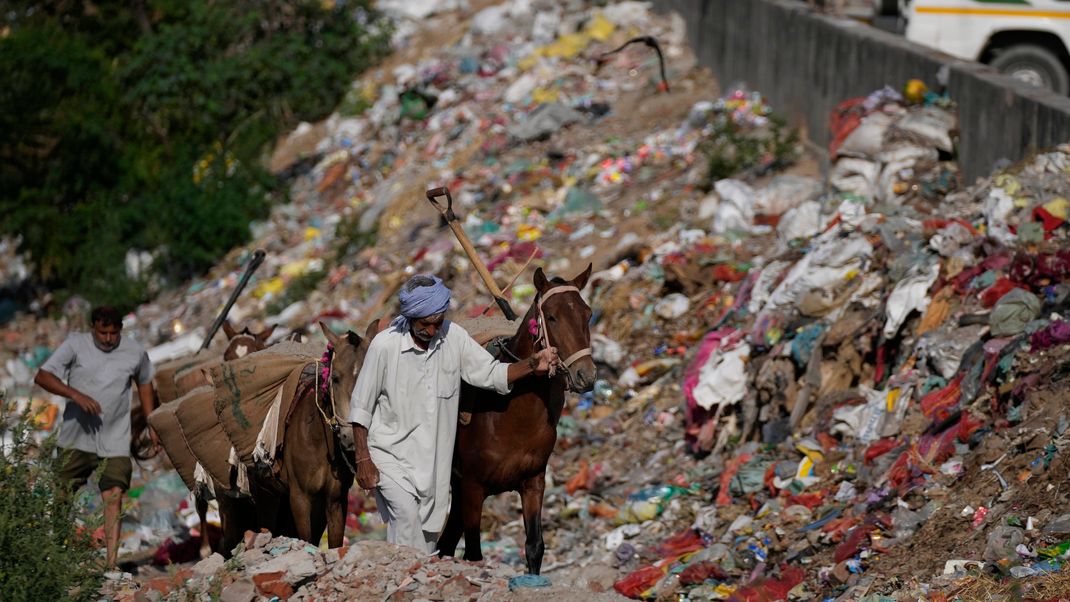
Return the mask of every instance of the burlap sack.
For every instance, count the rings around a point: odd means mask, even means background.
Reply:
[[[181,427],[175,414],[178,404],[169,403],[161,406],[151,413],[147,421],[157,434],[172,464],[189,489],[194,492],[196,486],[194,476],[195,468],[197,461],[181,432]]]
[[[215,480],[225,486],[230,486],[231,465],[228,463],[231,445],[214,412],[215,391],[211,386],[205,386],[192,391],[175,402],[175,414],[188,447],[196,459]]]
[[[265,420],[281,389],[281,416],[286,417],[305,366],[314,365],[323,353],[319,346],[286,342],[278,344],[256,353],[215,366],[210,371],[215,393],[214,406],[215,415],[242,462],[249,465],[253,463],[252,453]],[[276,440],[282,442],[285,428],[285,420],[278,420]]]
[[[509,338],[516,334],[520,324],[520,320],[511,321],[497,313],[490,316],[480,316],[475,318],[454,320],[482,347],[496,337],[505,337]]]
[[[221,358],[217,357],[187,367],[174,373],[174,385],[176,390],[176,394],[180,397],[193,390],[199,387],[211,384],[209,380],[208,373],[212,367],[222,362]]]
[[[207,361],[221,361],[222,351],[218,349],[200,350],[192,355],[166,362],[157,367],[154,379],[158,398],[161,404],[169,403],[182,396],[175,386],[174,377],[176,373]]]

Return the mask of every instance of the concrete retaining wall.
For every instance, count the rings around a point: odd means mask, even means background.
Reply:
[[[1070,141],[1070,99],[1021,84],[985,66],[953,58],[909,42],[904,38],[860,24],[814,13],[799,0],[655,0],[659,10],[677,11],[686,21],[690,41],[700,63],[710,68],[724,86],[741,81],[764,94],[777,112],[784,115],[818,145],[828,145],[828,118],[832,108],[842,100],[867,94],[887,84],[899,90],[908,79],[917,78],[936,88],[940,69],[946,67],[948,92],[959,105],[960,165],[969,184],[975,177],[987,175],[998,159],[1018,160],[1034,150]]]

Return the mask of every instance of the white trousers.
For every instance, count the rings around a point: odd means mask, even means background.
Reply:
[[[382,519],[387,525],[387,541],[395,544],[409,546],[426,553],[433,553],[436,548],[438,533],[423,531],[419,510],[419,501],[416,496],[406,491],[391,478],[380,471],[379,485],[376,489],[376,501]]]

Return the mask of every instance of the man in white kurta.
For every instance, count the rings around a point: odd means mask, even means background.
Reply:
[[[542,351],[526,361],[510,364],[499,362],[473,340],[463,328],[443,318],[449,302],[449,290],[435,277],[415,276],[401,289],[402,314],[372,340],[352,395],[349,415],[355,431],[357,480],[364,489],[374,489],[381,514],[388,527],[388,541],[431,552],[446,519],[461,381],[502,394],[509,393],[513,381],[531,374],[544,374],[557,354],[551,349]]]

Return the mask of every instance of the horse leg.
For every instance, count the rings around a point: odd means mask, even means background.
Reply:
[[[453,490],[459,494],[453,498],[444,528],[440,535],[437,543],[438,553],[440,557],[450,556],[451,557],[455,555],[457,545],[463,532],[463,526],[461,512],[461,507],[463,503],[460,497],[458,488],[454,485]]]
[[[543,473],[524,482],[521,487],[521,498],[524,520],[526,537],[525,548],[525,558],[529,574],[540,575],[541,566],[545,547],[542,532],[541,514],[545,484],[545,477]]]
[[[234,548],[243,541],[245,530],[255,530],[256,526],[252,524],[255,518],[255,509],[249,500],[231,497],[221,493],[217,498],[222,530],[223,531],[218,550],[224,557],[229,558]]]
[[[194,493],[196,511],[198,515],[199,519],[201,538],[200,553],[200,557],[204,558],[210,555],[211,553],[220,551],[211,545],[209,534],[209,528],[206,517],[209,503],[204,497],[196,493]]]
[[[310,528],[310,538],[308,541],[318,546],[321,541],[328,524],[328,511],[329,497],[322,491],[310,496],[310,512],[309,516]]]
[[[480,530],[482,507],[486,495],[482,486],[471,479],[462,484],[462,497],[463,503],[459,509],[461,511],[465,540],[465,551],[464,560],[469,561],[479,561],[483,559],[480,546]]]
[[[327,507],[326,509],[327,519],[328,548],[337,548],[342,546],[345,540],[345,533],[346,519],[348,508],[348,492],[344,490],[338,495],[331,496],[327,501]]]
[[[312,540],[312,499],[309,495],[292,484],[289,492],[290,512],[296,528],[297,537],[310,543],[319,543]]]

